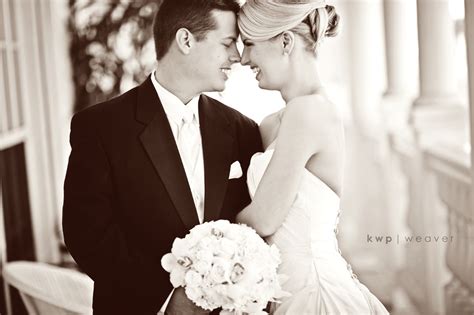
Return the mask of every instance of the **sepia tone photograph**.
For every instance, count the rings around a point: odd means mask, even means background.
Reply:
[[[474,136],[474,0],[0,0],[0,315],[216,314],[335,315],[474,315],[474,176],[472,148]]]

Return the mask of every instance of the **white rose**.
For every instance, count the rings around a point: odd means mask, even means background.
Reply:
[[[198,235],[200,234],[204,234],[208,233],[209,225],[208,221],[203,223],[195,226],[190,230],[190,232],[186,237],[190,236],[192,234]]]
[[[204,236],[200,241],[198,245],[199,248],[202,249],[209,250],[213,245],[215,240],[213,239],[209,236]]]
[[[219,240],[218,247],[216,252],[218,257],[231,258],[237,253],[237,247],[235,242],[230,240],[226,238],[223,238]]]
[[[185,240],[192,246],[196,245],[197,243],[201,241],[202,238],[206,237],[209,233],[208,229],[206,225],[200,225],[191,229],[190,233],[186,235]]]
[[[229,262],[227,260],[219,258],[214,258],[213,262],[209,276],[214,283],[219,283],[230,282],[230,272],[231,266]]]
[[[248,297],[248,292],[242,286],[238,285],[232,285],[232,284],[228,286],[227,293],[229,297],[233,300],[235,304],[240,305],[241,305],[246,302],[246,301]]]
[[[189,286],[197,287],[201,285],[203,281],[201,274],[193,270],[188,270],[190,271],[186,272],[185,279],[186,285]]]
[[[225,234],[228,230],[232,228],[231,223],[227,220],[220,220],[212,222],[211,223],[211,227],[223,233],[225,237]]]
[[[174,288],[176,288],[180,286],[184,286],[185,284],[184,280],[186,269],[181,267],[176,267],[178,268],[174,268],[170,273],[170,281]]]
[[[171,253],[172,252],[176,257],[179,257],[186,256],[190,250],[188,242],[183,239],[177,238],[173,241]]]
[[[208,262],[210,263],[212,261],[213,257],[211,250],[210,250],[206,248],[200,248],[200,249],[196,251],[195,256],[198,262],[199,261],[203,261]]]
[[[236,241],[240,240],[242,237],[242,231],[240,228],[240,226],[232,226],[232,228],[228,229],[225,236],[228,239]]]
[[[180,267],[177,262],[177,258],[171,253],[167,253],[169,254],[164,255],[161,260],[161,264],[163,268],[164,269],[168,272],[170,272],[175,268],[176,268]]]
[[[193,263],[192,259],[190,257],[186,256],[182,257],[178,257],[177,259],[177,263],[181,266],[185,268],[189,268]]]
[[[223,300],[220,294],[213,288],[203,288],[204,296],[207,303],[213,308],[215,308],[219,307],[223,304]]]
[[[231,278],[232,283],[236,283],[240,281],[242,278],[245,272],[245,269],[242,264],[238,263],[235,263],[232,268],[230,275],[230,280]]]
[[[185,288],[185,292],[188,298],[193,301],[196,301],[201,298],[202,294],[202,291],[198,288],[196,287],[188,286]]]
[[[211,268],[211,263],[212,259],[208,259],[210,260],[199,260],[193,264],[193,269],[200,274],[205,276],[206,275],[208,274]]]

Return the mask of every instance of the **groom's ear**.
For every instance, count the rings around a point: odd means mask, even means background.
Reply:
[[[192,47],[194,43],[194,37],[192,33],[187,29],[185,28],[180,28],[176,33],[175,39],[178,47],[180,51],[184,54],[189,54],[190,50]]]
[[[289,55],[293,49],[294,45],[295,36],[293,32],[289,31],[286,31],[281,34],[281,40],[283,52],[284,55]]]

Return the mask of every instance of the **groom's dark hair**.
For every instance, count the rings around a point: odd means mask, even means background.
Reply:
[[[186,28],[195,36],[198,41],[203,40],[208,32],[216,28],[216,22],[211,14],[211,10],[231,11],[237,14],[240,8],[239,3],[235,0],[163,0],[155,16],[153,31],[157,60],[159,60],[165,56],[168,51],[171,44],[175,37],[177,31],[181,28]]]

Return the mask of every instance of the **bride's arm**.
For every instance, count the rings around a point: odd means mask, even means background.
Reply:
[[[253,227],[260,236],[267,236],[273,234],[285,218],[296,196],[300,181],[307,163],[312,156],[321,150],[327,137],[325,130],[330,122],[326,114],[322,114],[327,104],[315,104],[322,101],[312,95],[295,99],[288,103],[281,121],[274,153],[259,185],[252,203],[241,211],[237,216],[237,221]]]
[[[278,131],[278,127],[280,123],[280,118],[279,118],[281,110],[271,114],[265,117],[261,122],[259,126],[260,133],[262,140],[263,148],[266,149],[272,143],[275,138]]]

